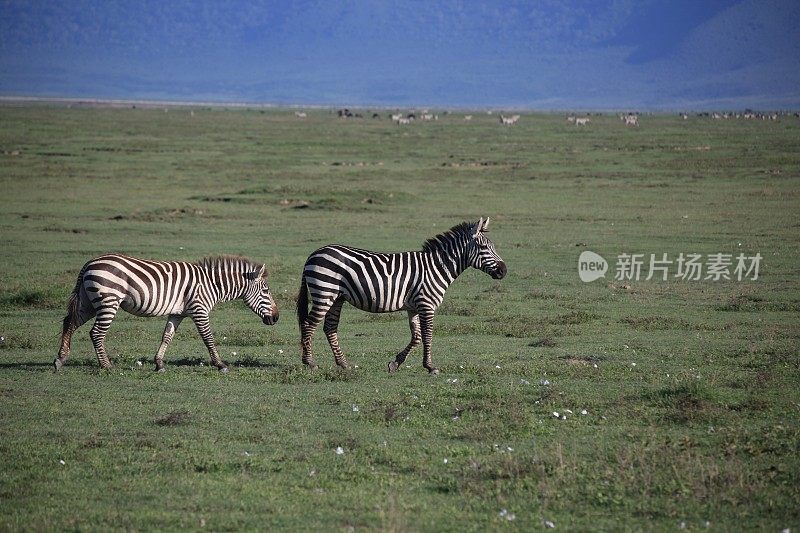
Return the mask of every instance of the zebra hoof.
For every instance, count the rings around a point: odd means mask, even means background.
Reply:
[[[158,373],[162,373],[166,372],[166,368],[163,366],[159,367],[157,367],[153,370]]]
[[[433,375],[437,375],[440,373],[440,369],[438,368],[433,367],[433,368],[428,369],[430,374]]]
[[[224,373],[228,373],[229,371],[228,367],[221,367],[220,369],[219,367],[219,372]]]
[[[399,364],[395,361],[391,361],[387,364],[389,373],[393,373],[397,371],[399,368]]]
[[[56,358],[54,361],[53,365],[54,367],[54,372],[58,372],[62,368],[64,363],[60,359]]]

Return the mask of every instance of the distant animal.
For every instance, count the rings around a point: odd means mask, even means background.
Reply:
[[[410,120],[412,120],[416,119],[416,115],[413,113],[409,113],[406,118]]]
[[[587,118],[576,118],[575,121],[576,126],[580,126],[581,125],[586,126],[590,121],[591,123],[591,119]]]
[[[392,114],[391,116],[391,120],[394,121],[396,121],[403,117],[402,114]]]
[[[431,347],[434,313],[441,303],[448,287],[462,272],[471,267],[481,270],[495,279],[502,279],[507,273],[506,264],[497,253],[494,245],[487,235],[489,220],[481,218],[477,223],[464,222],[428,240],[422,250],[396,253],[380,253],[339,245],[328,245],[317,250],[308,257],[302,273],[297,309],[301,340],[302,362],[312,368],[316,368],[312,350],[312,337],[319,324],[324,321],[323,330],[332,349],[337,366],[348,368],[349,364],[339,345],[337,330],[343,303],[347,302],[359,309],[373,313],[380,313],[406,310],[411,331],[411,342],[387,365],[390,372],[396,371],[405,360],[409,352],[422,341],[423,347],[423,366],[434,375],[440,371],[431,363]]]
[[[294,113],[297,118],[307,118],[307,114],[304,112],[296,112]]]
[[[381,118],[380,114],[376,113],[373,113],[372,116],[373,119],[379,119]]]
[[[639,125],[638,120],[638,116],[634,114],[629,114],[623,117],[625,125],[637,126],[638,127]]]
[[[501,114],[500,117],[500,123],[504,125],[512,125],[518,121],[520,117],[520,115],[514,115],[509,117],[505,117],[505,116]]]
[[[118,254],[107,254],[88,261],[81,270],[69,299],[67,315],[64,317],[60,350],[54,364],[56,372],[65,364],[70,354],[71,340],[74,331],[91,318],[96,317],[90,335],[100,366],[105,369],[112,368],[103,342],[108,330],[120,307],[137,316],[168,316],[161,344],[154,359],[156,371],[164,371],[164,354],[182,320],[187,317],[192,318],[209,352],[212,365],[227,373],[227,366],[219,356],[209,324],[209,312],[218,303],[241,298],[268,326],[278,321],[279,312],[267,283],[267,268],[244,257],[232,256],[208,257],[196,262],[170,262],[146,260]]]
[[[469,121],[472,120],[473,116],[471,115],[465,115],[464,118],[465,121]]]
[[[346,108],[342,108],[337,111],[338,116],[341,118],[346,118],[353,117],[353,116],[352,112],[348,109]]]
[[[576,117],[572,115],[570,115],[567,117],[567,121],[571,123],[574,123],[576,119]]]
[[[412,119],[401,117],[399,117],[395,122],[399,125],[407,125],[411,123]]]

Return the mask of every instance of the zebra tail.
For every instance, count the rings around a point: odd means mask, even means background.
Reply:
[[[308,294],[307,285],[304,272],[301,278],[301,284],[297,299],[297,310],[298,322],[301,328],[308,316]]]
[[[79,319],[80,301],[83,279],[85,273],[88,265],[85,265],[82,269],[79,274],[74,288],[68,299],[67,314],[63,319],[64,332],[78,325]]]

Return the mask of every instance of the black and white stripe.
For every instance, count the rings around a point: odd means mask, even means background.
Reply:
[[[388,364],[390,372],[397,370],[411,350],[422,341],[423,347],[423,366],[434,374],[439,372],[431,363],[431,339],[434,313],[442,301],[449,285],[468,267],[479,269],[499,280],[506,275],[506,265],[496,252],[493,244],[486,234],[489,218],[473,223],[463,223],[427,241],[422,250],[397,253],[378,253],[340,245],[331,245],[320,248],[309,256],[304,268],[298,300],[298,318],[301,335],[302,360],[307,365],[315,367],[311,346],[312,337],[318,325],[324,321],[323,328],[338,365],[347,369],[349,365],[339,346],[337,329],[342,306],[345,301],[364,311],[379,313],[406,310],[412,335],[410,343]],[[308,309],[309,296],[312,305]]]
[[[90,335],[101,367],[110,369],[111,365],[104,346],[104,341],[110,325],[120,308],[137,316],[168,316],[161,344],[155,357],[156,370],[164,370],[163,356],[181,321],[187,317],[192,318],[210,354],[212,364],[222,371],[227,371],[227,367],[218,354],[210,327],[209,313],[217,303],[241,298],[267,324],[274,324],[278,318],[278,310],[268,288],[266,266],[241,257],[225,256],[206,258],[196,262],[168,262],[147,260],[116,254],[109,254],[91,260],[85,264],[79,275],[68,305],[68,312],[63,322],[61,349],[54,362],[55,370],[60,369],[69,357],[72,333],[91,318],[96,317]]]

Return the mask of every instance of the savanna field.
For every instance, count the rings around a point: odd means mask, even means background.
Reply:
[[[782,116],[778,122],[642,115],[639,127],[627,127],[614,115],[594,117],[587,127],[576,127],[559,114],[526,114],[512,127],[501,126],[496,115],[439,114],[439,121],[398,126],[386,119],[340,119],[328,110],[310,111],[304,120],[287,110],[185,108],[131,109],[0,106],[0,530],[385,530],[389,531],[536,530],[779,530],[800,528],[800,267],[800,119]],[[345,305],[339,330],[342,348],[355,369],[338,370],[321,330],[315,337],[316,372],[301,366],[295,301],[305,257],[322,244],[340,243],[382,251],[417,250],[425,240],[461,222],[491,216],[490,234],[510,273],[500,282],[471,269],[452,284],[434,321],[433,362],[443,370],[437,377],[423,370],[419,347],[395,375],[385,366],[410,339],[405,313],[370,315]],[[71,359],[58,375],[52,371],[68,296],[85,261],[110,250],[161,260],[195,260],[214,254],[241,254],[266,263],[282,317],[267,327],[240,301],[219,305],[210,320],[229,375],[209,369],[208,354],[191,321],[184,321],[166,355],[166,373],[151,370],[166,319],[118,314],[105,341],[115,369],[100,370],[85,325],[74,336]],[[758,279],[691,281],[677,278],[645,280],[650,255],[674,259],[681,253],[762,255]],[[578,255],[589,249],[610,261],[606,278],[585,284],[578,277]],[[614,280],[614,260],[622,253],[646,254],[640,280]]]

